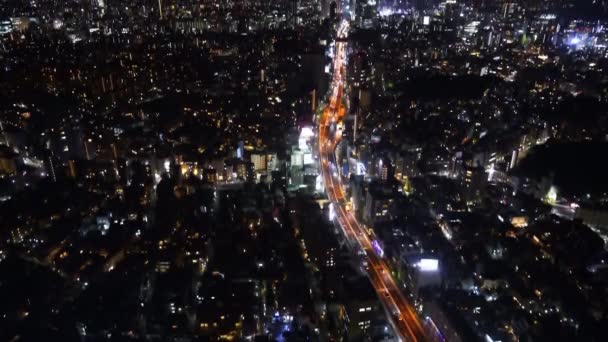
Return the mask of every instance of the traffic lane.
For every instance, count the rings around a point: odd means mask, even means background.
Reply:
[[[391,322],[399,329],[395,329],[408,341],[418,341],[418,338],[415,333],[407,323],[406,323],[399,304],[395,300],[394,293],[387,287],[382,278],[382,268],[376,262],[375,264],[372,257],[367,257],[371,266],[368,275],[371,281],[379,295],[381,301],[383,301],[391,314]]]
[[[418,335],[423,335],[423,329],[421,323],[408,300],[404,297],[400,288],[396,283],[390,273],[390,268],[383,259],[374,252],[372,252],[368,257],[371,263],[377,266],[376,270],[380,270],[381,274],[381,281],[385,288],[389,290],[391,295],[402,313],[406,313],[410,318],[410,323],[414,325]],[[348,212],[346,220],[348,221],[353,230],[357,231],[357,238],[360,245],[367,249],[372,250],[371,242],[364,230],[358,223],[351,212]]]
[[[372,283],[378,292],[384,291],[386,295],[383,300],[388,306],[396,309],[398,323],[401,329],[398,329],[401,334],[407,333],[411,340],[417,341],[416,333],[411,328],[408,324],[405,324],[403,314],[404,313],[417,325],[418,321],[417,317],[413,312],[409,304],[405,301],[396,285],[388,273],[388,268],[385,264],[375,257],[375,253],[369,253],[368,259],[372,269],[368,274],[372,279]],[[326,164],[322,166],[322,171],[325,184],[332,184],[328,192],[329,196],[333,195],[333,199],[334,205],[338,207],[338,221],[346,236],[354,236],[360,246],[365,246],[370,247],[371,243],[367,237],[363,238],[363,244],[360,238],[362,229],[352,215],[348,215],[337,200],[343,196],[341,189],[341,184],[338,179],[338,187],[333,186],[334,178],[331,174]],[[331,140],[326,137],[325,126],[320,131],[320,152],[327,154],[328,160],[333,160],[333,154],[328,149],[322,147],[328,145]],[[339,103],[339,90],[337,96],[333,97],[330,102]],[[329,116],[329,110],[323,113]],[[386,277],[390,278],[390,280],[382,279]],[[331,114],[336,114],[333,110]],[[321,122],[325,122],[324,117]],[[337,142],[332,147],[333,150]]]
[[[384,289],[391,299],[388,304],[397,310],[396,315],[399,321],[403,321],[403,327],[407,329],[412,340],[418,340],[423,337],[421,325],[416,315],[410,305],[403,296],[400,290],[393,280],[389,273],[389,269],[387,265],[373,253],[369,255],[370,263],[373,267],[372,275],[374,275],[373,283],[375,288]],[[348,227],[348,235],[354,235],[360,245],[366,247],[371,248],[371,243],[354,217],[351,212],[346,212],[342,206],[337,204],[338,213],[337,215],[339,223]],[[339,198],[339,194],[340,184],[336,189],[333,176],[329,175],[329,170],[324,174],[329,178],[328,182],[332,184],[331,192],[334,198]],[[416,328],[417,332],[412,329],[412,323]],[[329,150],[327,153],[329,158],[331,158]],[[406,317],[409,324],[404,323]],[[378,277],[379,272],[383,275]]]
[[[391,311],[396,319],[391,319],[392,324],[395,324],[396,331],[409,341],[419,341],[417,334],[411,329],[410,325],[405,323],[405,318],[402,312],[404,312],[404,303],[399,301],[400,298],[398,289],[386,284],[381,274],[388,274],[388,270],[385,267],[376,257],[374,253],[368,253],[368,262],[372,270],[368,270],[368,275],[376,291],[380,296],[380,298]],[[334,203],[338,210],[337,216],[338,221],[346,236],[357,241],[360,246],[364,245],[359,239],[352,224],[343,207],[337,203]],[[328,176],[329,182],[333,183],[333,177]],[[409,315],[408,321],[417,319]],[[336,197],[335,187],[332,188],[335,190],[330,192]],[[383,296],[380,294],[387,294],[387,296]],[[396,324],[394,321],[402,322]],[[371,247],[367,249],[371,252]]]
[[[372,266],[368,272],[373,285],[379,295],[380,299],[384,302],[391,312],[399,321],[403,322],[402,326],[406,331],[400,330],[399,333],[404,337],[408,337],[408,341],[418,341],[420,334],[415,332],[411,325],[405,323],[406,319],[410,323],[417,321],[417,317],[408,314],[406,318],[403,314],[405,307],[410,304],[405,303],[400,295],[399,289],[395,287],[394,282],[387,282],[383,279],[385,275],[390,275],[386,266],[374,252],[367,254],[368,258],[368,263]],[[350,231],[355,231],[347,217],[346,221]],[[338,212],[345,216],[345,212],[341,205]],[[362,245],[356,234],[355,237],[360,246]]]

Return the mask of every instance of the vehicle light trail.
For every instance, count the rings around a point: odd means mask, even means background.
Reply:
[[[330,125],[334,122],[338,122],[344,113],[342,102],[344,87],[344,68],[343,63],[345,54],[346,44],[343,40],[347,37],[348,23],[343,21],[338,30],[338,37],[341,41],[336,41],[336,52],[334,56],[334,73],[330,93],[329,105],[324,109],[318,125],[318,144],[322,177],[326,193],[334,208],[336,219],[346,239],[358,249],[364,251],[364,256],[368,262],[367,273],[370,280],[385,308],[391,313],[389,318],[394,329],[400,338],[407,341],[426,341],[424,329],[416,311],[408,300],[404,296],[391,274],[390,269],[384,260],[375,251],[373,244],[364,227],[359,224],[353,213],[345,208],[344,193],[340,179],[330,171],[330,165],[337,166],[334,154],[335,149],[340,140],[340,134],[330,134]]]

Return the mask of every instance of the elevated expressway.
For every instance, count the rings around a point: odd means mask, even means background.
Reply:
[[[389,313],[391,323],[397,335],[404,341],[426,341],[425,331],[416,311],[408,300],[404,296],[391,274],[389,266],[377,253],[367,232],[357,220],[346,204],[342,183],[336,171],[335,149],[341,138],[341,130],[333,134],[330,126],[343,118],[345,109],[342,103],[344,88],[344,60],[346,52],[346,39],[348,32],[348,23],[344,20],[339,28],[335,45],[334,74],[330,90],[329,104],[324,108],[321,116],[318,121],[318,144],[321,174],[328,199],[333,205],[336,219],[344,235],[351,247],[367,261],[367,273],[370,280],[385,308]]]

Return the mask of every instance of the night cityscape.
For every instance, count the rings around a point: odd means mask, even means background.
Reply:
[[[45,341],[102,342],[294,341],[477,342],[607,341],[608,323],[608,0],[0,0],[0,342]]]

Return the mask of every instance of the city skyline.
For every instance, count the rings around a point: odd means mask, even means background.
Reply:
[[[28,1],[0,0],[0,341],[427,341],[432,342],[601,341],[608,316],[607,288],[608,196],[603,158],[608,150],[608,2],[588,0],[276,0],[260,1],[108,0]]]

